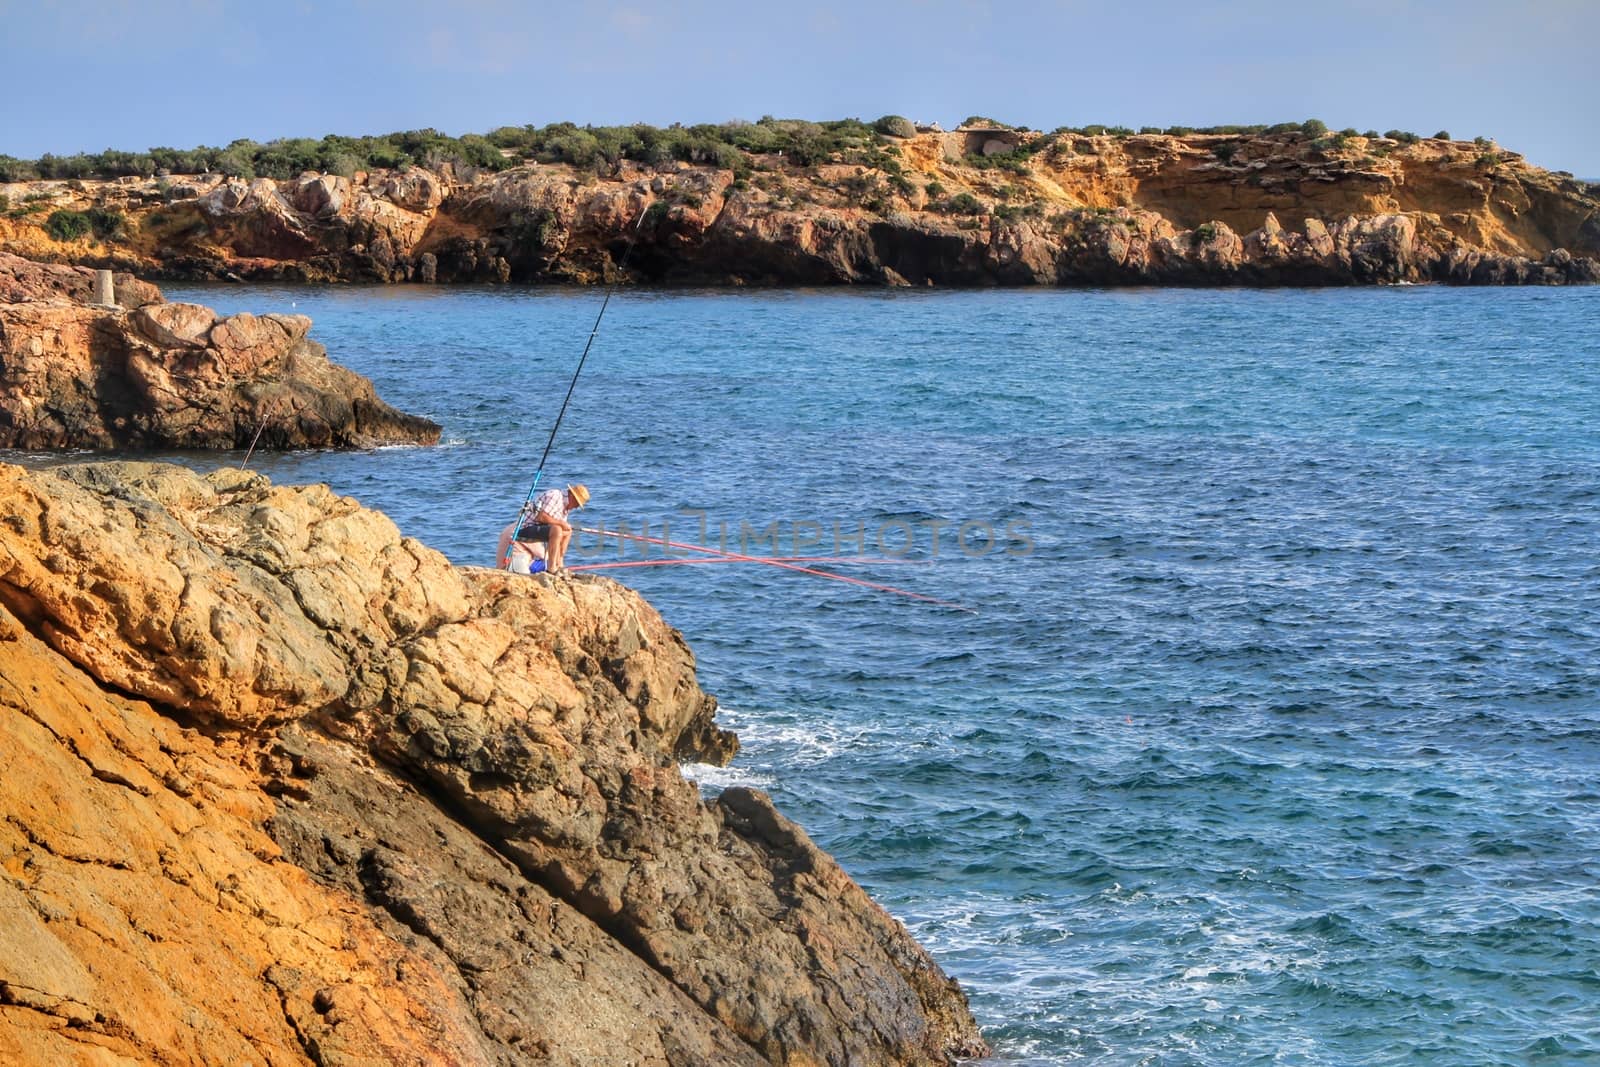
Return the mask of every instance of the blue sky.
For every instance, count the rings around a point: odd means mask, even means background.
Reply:
[[[950,126],[971,113],[1041,128],[1092,123],[1159,126],[1323,120],[1331,126],[1492,137],[1541,165],[1600,179],[1600,0],[1528,0],[1527,4],[1330,0],[1310,10],[1292,0],[1094,3],[955,0],[772,3],[699,0],[670,5],[630,0],[552,4],[487,0],[248,4],[219,0],[0,0],[0,66],[5,88],[0,109],[0,153],[31,158],[38,154],[225,143],[233,139],[377,133],[431,126],[453,135],[527,123],[715,122],[773,116],[821,119],[897,113]]]

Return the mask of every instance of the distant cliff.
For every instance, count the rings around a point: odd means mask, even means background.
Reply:
[[[155,464],[96,464],[32,473],[0,464],[0,954],[0,1063],[31,1066],[76,1063],[399,1065],[935,1065],[986,1051],[960,991],[898,924],[759,792],[734,787],[708,802],[677,768],[679,757],[726,762],[738,742],[717,727],[684,642],[640,596],[604,578],[537,580],[497,571],[460,568],[327,487],[287,488],[230,468],[207,475]]]
[[[1600,197],[1595,186],[1535,167],[1492,143],[1280,131],[1196,134],[1037,133],[996,127],[882,137],[867,147],[800,164],[782,152],[738,153],[737,168],[682,162],[525,163],[493,172],[453,164],[272,180],[201,176],[17,183],[0,187],[12,209],[0,217],[0,247],[30,257],[125,269],[150,277],[399,282],[509,281],[591,283],[619,275],[638,283],[737,285],[1337,285],[1432,281],[1463,284],[1559,284],[1600,282]]]

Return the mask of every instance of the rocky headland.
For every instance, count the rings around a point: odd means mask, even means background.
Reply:
[[[312,321],[304,316],[239,314],[223,317],[200,305],[165,302],[158,288],[124,273],[114,276],[117,306],[93,304],[93,269],[42,264],[0,251],[0,447],[31,449],[168,449],[350,447],[436,443],[441,429],[429,420],[399,412],[378,398],[371,381],[330,361],[324,347],[308,337]]]
[[[322,487],[282,488],[255,474],[116,462],[30,472],[0,464],[0,1063],[27,1064],[937,1064],[984,1051],[961,992],[909,936],[761,793],[736,787],[707,802],[675,761],[727,761],[737,740],[717,727],[685,642],[637,595],[606,579],[539,580],[452,565],[375,513]]]
[[[1594,185],[1536,167],[1491,142],[1278,132],[1176,135],[969,128],[888,136],[802,163],[779,152],[737,152],[734,167],[667,159],[653,164],[598,157],[589,165],[527,161],[497,171],[453,163],[274,179],[196,175],[14,183],[0,188],[11,210],[0,216],[0,247],[33,258],[121,269],[157,278],[399,282],[596,282],[622,276],[639,283],[738,285],[1337,285],[1424,282],[1467,284],[1563,284],[1600,282],[1600,198]],[[47,220],[56,212],[97,213],[98,229],[84,224],[52,234]]]

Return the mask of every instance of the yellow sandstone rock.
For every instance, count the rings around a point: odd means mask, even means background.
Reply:
[[[609,281],[616,275],[624,246],[639,244],[627,268],[636,280],[726,284],[1334,284],[1439,281],[1488,284],[1600,282],[1600,201],[1594,188],[1484,143],[1276,133],[1098,135],[979,129],[924,133],[808,167],[773,153],[751,156],[749,174],[671,161],[650,168],[625,160],[599,170],[533,162],[500,172],[457,176],[452,166],[250,181],[209,176],[158,181],[36,182],[11,186],[13,200],[42,195],[66,207],[120,210],[133,222],[127,236],[104,243],[50,241],[40,217],[0,224],[0,247],[27,255],[115,261],[156,276],[379,281]],[[1313,221],[1335,239],[1325,245],[1307,228],[1267,235],[1269,218]],[[1205,239],[1219,225],[1242,239],[1237,249]]]
[[[146,447],[244,448],[256,442],[265,448],[340,447],[436,442],[441,429],[431,421],[397,411],[379,399],[370,381],[330,361],[323,347],[309,338],[310,320],[303,316],[238,314],[224,318],[199,305],[164,303],[156,287],[124,278],[117,292],[123,308],[87,305],[93,272],[88,269],[37,264],[0,251],[0,446],[39,449]]]
[[[717,727],[684,641],[639,596],[604,578],[537,582],[504,572],[455,568],[378,515],[321,487],[287,488],[231,469],[207,475],[155,464],[100,464],[33,472],[0,465],[0,1062],[32,1065],[88,1063],[581,1064],[943,1063],[984,1050],[961,993],[914,942],[760,793],[734,788],[708,803],[676,768],[677,757],[726,761],[737,741]]]

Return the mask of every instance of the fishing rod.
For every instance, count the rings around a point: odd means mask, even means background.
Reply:
[[[242,472],[246,468],[255,450],[258,442],[264,430],[271,412],[279,397],[273,397],[263,408],[262,419],[255,433],[239,468]]]
[[[580,532],[595,534],[605,537],[614,537],[709,554],[729,561],[760,563],[904,596],[976,615],[976,610],[958,604],[900,588],[833,573],[777,559],[724,552],[704,546],[627,533],[585,527],[576,529]]]
[[[628,244],[618,264],[616,274],[608,287],[595,321],[573,374],[530,487],[515,521],[520,523],[532,502],[541,480],[544,467],[555,441],[560,426],[575,390],[576,385],[596,337],[610,300],[625,273],[625,266],[637,242],[638,232],[648,212],[642,210],[630,234]],[[509,547],[505,558],[509,559]]]
[[[750,562],[767,563],[780,562],[850,564],[897,564],[928,565],[932,561],[902,559],[882,557],[836,556],[793,556],[789,557],[752,557],[748,560],[739,558],[697,558],[621,561],[571,566],[566,569],[573,572],[607,569],[673,565],[725,564]]]

